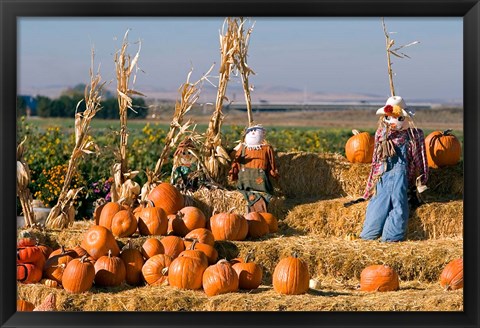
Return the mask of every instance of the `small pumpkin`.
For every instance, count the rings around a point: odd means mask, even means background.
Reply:
[[[40,281],[42,277],[42,270],[41,270],[33,264],[27,263],[17,263],[16,279],[20,282],[25,284],[36,283]]]
[[[248,228],[248,236],[251,238],[258,238],[263,236],[269,233],[269,228],[267,223],[264,219],[262,215],[261,215],[257,212],[250,212],[245,215],[245,219],[247,220]]]
[[[459,162],[461,155],[461,144],[455,135],[451,134],[451,130],[449,129],[442,132],[440,131],[434,131],[428,135],[425,139],[426,154],[428,166],[432,168],[438,168],[455,165]]]
[[[263,275],[263,271],[262,267],[258,264],[254,262],[249,262],[250,258],[251,258],[251,254],[249,252],[243,261],[239,261],[233,264],[232,267],[236,272],[239,278],[239,289],[245,289],[249,290],[258,288],[262,281]]]
[[[445,267],[442,272],[440,276],[440,285],[446,290],[454,290],[463,288],[464,283],[463,274],[463,258],[458,258],[460,259],[455,259],[449,262]]]
[[[170,256],[163,254],[158,254],[151,257],[146,261],[141,270],[143,278],[148,285],[163,285],[168,284],[168,269],[173,260]]]
[[[274,290],[278,293],[282,294],[293,295],[303,294],[307,292],[309,288],[309,283],[310,277],[307,262],[297,257],[296,252],[293,255],[282,259],[276,266],[272,277]]]
[[[131,240],[129,240],[126,248],[121,251],[120,257],[123,261],[125,265],[126,271],[126,275],[125,280],[128,285],[135,286],[139,285],[142,281],[142,268],[145,262],[142,253],[137,249],[132,246]]]
[[[168,220],[167,216],[164,210],[159,207],[155,207],[153,202],[149,201],[147,206],[142,208],[137,212],[138,226],[139,233],[142,235],[167,235]]]
[[[175,235],[183,237],[193,230],[199,228],[205,228],[206,224],[206,218],[203,212],[199,208],[192,206],[188,206],[183,208],[178,212],[177,211],[176,216],[172,221],[172,230]]]
[[[21,299],[17,299],[17,311],[22,312],[28,312],[33,311],[34,307],[33,303]]]
[[[203,252],[196,250],[187,250],[180,253],[171,263],[168,270],[168,276],[169,284],[172,286],[183,289],[190,289],[194,290],[202,288],[202,276],[205,270],[208,266],[208,260],[206,256]]]
[[[167,236],[161,239],[161,242],[164,247],[164,251],[166,255],[168,255],[174,259],[182,252],[185,250],[185,245],[183,239],[177,236],[171,235],[172,236]]]
[[[81,293],[87,291],[92,287],[95,277],[95,269],[93,264],[86,256],[82,256],[84,257],[74,259],[70,261],[64,271],[63,277],[62,284],[64,288],[67,292],[76,294]]]
[[[60,286],[60,285],[56,280],[45,278],[46,279],[41,279],[40,283],[41,283],[48,287],[53,288],[59,288]]]
[[[228,261],[224,260],[220,260],[215,264],[207,267],[203,274],[202,283],[204,291],[207,296],[213,296],[226,293],[238,291],[239,287],[239,280],[238,276],[236,272]]]
[[[112,256],[112,252],[109,251],[108,255],[100,257],[95,263],[94,267],[95,269],[95,284],[99,286],[112,287],[118,286],[124,282],[126,277],[126,270],[125,265],[123,261],[120,257]]]
[[[372,162],[374,146],[374,137],[367,132],[359,132],[357,129],[352,130],[353,136],[348,139],[345,145],[345,152],[347,160],[351,163],[370,163]]]
[[[360,290],[369,292],[376,291],[382,292],[387,291],[395,291],[399,289],[399,279],[398,275],[393,268],[386,265],[370,265],[363,269],[360,276]]]
[[[151,237],[146,240],[143,244],[141,248],[141,253],[146,260],[147,258],[147,260],[151,257],[158,254],[163,254],[165,253],[165,249],[163,244],[157,238]]]
[[[235,213],[227,212],[225,213],[219,213],[212,216],[209,221],[210,223],[210,228],[216,240],[225,240],[240,241],[245,239],[248,233],[248,225],[247,221],[244,216]]]
[[[162,182],[149,192],[147,199],[153,201],[155,207],[159,207],[163,209],[167,215],[175,214],[184,207],[184,198],[182,194],[170,183]]]
[[[89,255],[93,257],[96,260],[102,256],[107,255],[110,249],[112,256],[118,256],[120,253],[120,249],[118,245],[112,232],[105,227],[100,225],[95,225],[90,227],[84,235],[81,243],[81,247],[87,251]]]
[[[133,214],[131,210],[123,210],[119,211],[113,216],[111,224],[111,228],[112,234],[116,237],[121,238],[128,237],[135,233],[137,229],[137,221]]]
[[[278,225],[278,221],[276,217],[272,214],[267,212],[259,212],[259,213],[267,223],[269,229],[269,233],[273,233],[278,232],[279,228]]]

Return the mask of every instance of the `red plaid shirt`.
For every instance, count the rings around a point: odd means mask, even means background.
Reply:
[[[408,173],[408,181],[410,187],[415,186],[417,177],[421,175],[421,180],[422,184],[426,184],[428,179],[429,170],[426,155],[424,136],[423,130],[410,128],[402,131],[397,131],[391,130],[387,138],[393,141],[395,145],[408,142],[407,149]],[[378,155],[377,146],[382,139],[386,129],[382,127],[375,132],[375,142],[374,151],[371,168],[363,198],[368,199],[373,196],[376,183],[384,171],[384,162],[381,161]]]

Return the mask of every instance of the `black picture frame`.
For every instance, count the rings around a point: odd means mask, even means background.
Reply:
[[[479,91],[480,5],[478,0],[325,0],[276,1],[258,0],[196,0],[84,1],[72,0],[50,1],[45,0],[27,1],[0,0],[1,24],[1,57],[0,120],[1,146],[0,207],[2,213],[0,227],[1,244],[0,281],[0,319],[1,327],[84,327],[223,326],[227,327],[266,326],[297,327],[301,326],[342,327],[479,327],[479,270],[478,269],[480,244],[478,187],[480,182],[477,170],[479,166],[479,113],[480,108]],[[178,312],[174,313],[124,312],[73,313],[65,312],[16,312],[15,255],[15,179],[16,125],[15,104],[16,98],[17,18],[27,16],[60,16],[64,17],[83,16],[167,16],[171,17],[206,16],[282,16],[386,17],[390,16],[407,17],[411,16],[464,17],[464,171],[466,175],[464,201],[464,269],[465,283],[463,312],[248,312]]]

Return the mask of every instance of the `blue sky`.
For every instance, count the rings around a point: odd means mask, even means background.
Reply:
[[[139,73],[136,82],[136,89],[175,90],[183,83],[190,68],[194,69],[192,80],[196,80],[214,64],[219,62],[219,31],[223,23],[223,17],[198,18],[166,17],[138,18],[71,18],[26,17],[18,19],[18,93],[41,93],[46,89],[54,87],[66,87],[88,82],[91,46],[95,48],[96,55],[95,62],[101,65],[100,72],[104,80],[110,81],[114,79],[113,55],[120,45],[124,34],[129,28],[129,53],[134,54],[138,48],[133,42],[141,40],[139,66],[146,73]],[[314,92],[341,94],[355,93],[378,95],[388,97],[389,92],[384,35],[380,18],[343,18],[325,17],[295,18],[251,17],[248,26],[255,22],[250,42],[248,62],[256,73],[250,80],[253,85],[274,88],[292,88]],[[438,99],[444,101],[461,101],[463,90],[463,23],[460,17],[442,18],[422,17],[402,18],[386,17],[385,21],[388,30],[397,45],[404,45],[416,40],[421,43],[404,49],[411,59],[399,59],[392,56],[396,93],[410,99]],[[213,71],[213,76],[218,70],[217,64]]]

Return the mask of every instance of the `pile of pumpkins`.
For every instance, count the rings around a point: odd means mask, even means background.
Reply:
[[[459,161],[461,157],[461,146],[460,142],[456,136],[452,134],[452,130],[449,129],[444,131],[432,131],[425,139],[425,147],[428,165],[431,168],[439,168],[456,165]],[[374,148],[374,137],[367,132],[360,132],[354,129],[352,132],[353,136],[348,139],[345,145],[345,152],[347,160],[351,163],[371,163],[372,161]]]
[[[132,210],[127,206],[112,202],[106,203],[97,209],[94,214],[95,224],[86,231],[80,245],[70,249],[62,247],[54,251],[48,246],[39,246],[34,238],[21,238],[17,246],[17,280],[24,283],[36,283],[40,281],[50,287],[62,287],[70,293],[81,293],[90,289],[94,284],[98,287],[114,287],[126,283],[133,286],[145,284],[152,285],[169,285],[183,289],[202,290],[209,296],[245,289],[256,289],[262,283],[263,269],[259,264],[250,261],[250,257],[218,260],[218,253],[214,247],[215,240],[241,241],[247,238],[257,238],[278,231],[278,221],[272,214],[254,212],[243,215],[230,212],[214,214],[208,221],[201,210],[193,206],[184,206],[184,196],[170,183],[161,183],[148,195],[148,201]],[[309,278],[307,264],[296,257],[282,259],[275,270],[273,287],[280,292],[300,294],[307,291]],[[137,231],[139,235],[152,236],[146,239],[140,248],[133,247],[131,240],[121,250],[116,238],[132,237]],[[289,275],[299,275],[300,279],[294,277],[288,279]]]

